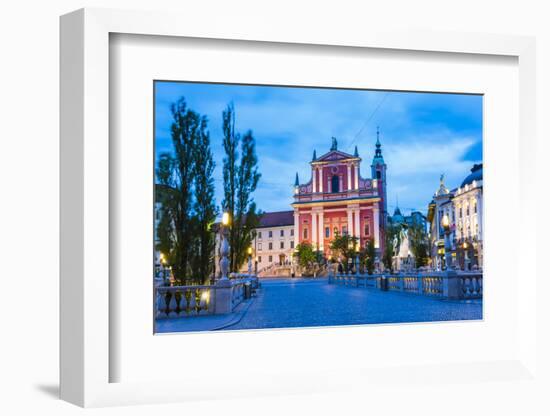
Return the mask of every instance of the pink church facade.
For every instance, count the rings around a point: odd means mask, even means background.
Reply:
[[[372,239],[379,258],[383,249],[387,213],[386,188],[386,166],[382,157],[380,141],[377,140],[375,153],[371,167],[371,178],[363,178],[360,173],[362,159],[358,156],[357,146],[353,155],[337,150],[337,141],[333,138],[331,150],[317,159],[315,152],[311,163],[311,179],[306,183],[301,184],[296,176],[293,207],[294,211],[294,229],[295,245],[306,241],[316,249],[323,252],[327,258],[332,257],[330,246],[334,236],[347,234],[358,238],[361,249]]]

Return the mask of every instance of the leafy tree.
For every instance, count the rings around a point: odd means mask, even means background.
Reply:
[[[376,253],[375,247],[373,239],[369,239],[366,246],[363,250],[363,256],[365,266],[369,275],[373,274],[375,265],[375,261]]]
[[[419,224],[414,224],[413,226],[409,227],[408,231],[409,239],[411,246],[411,250],[415,258],[416,267],[422,267],[427,265],[429,261],[429,241],[427,233],[425,229]]]
[[[354,259],[359,239],[356,237],[348,235],[349,234],[340,235],[337,233],[331,243],[330,248],[332,250],[333,254],[342,257],[343,263],[347,269],[348,259]]]
[[[253,193],[256,189],[261,176],[257,169],[258,161],[255,149],[255,140],[252,132],[248,131],[242,136],[235,131],[235,112],[233,104],[229,104],[223,114],[223,145],[225,153],[223,165],[224,199],[222,203],[223,209],[229,213],[231,220],[229,231],[230,257],[230,271],[236,272],[247,259],[247,250],[254,236],[254,230],[258,226],[260,214],[252,197]],[[241,153],[239,161],[239,143]]]
[[[307,242],[304,242],[297,245],[295,251],[294,256],[298,259],[298,263],[302,268],[307,269],[317,260],[317,256],[311,244]]]
[[[224,211],[229,213],[231,222],[228,236],[230,248],[232,251],[235,246],[236,234],[234,224],[237,189],[238,149],[240,139],[240,135],[235,130],[235,115],[233,103],[230,103],[222,114],[223,146],[225,154],[223,161],[223,176],[224,198],[222,202],[222,207]],[[230,266],[229,270],[233,271],[233,265],[234,257],[230,252]]]
[[[217,212],[214,197],[214,185],[213,174],[215,166],[213,155],[210,145],[210,136],[207,130],[207,121],[205,117],[202,117],[197,132],[196,141],[197,141],[194,153],[194,185],[195,189],[194,218],[194,236],[196,239],[194,254],[194,276],[198,277],[200,283],[204,284],[211,274],[213,265],[213,257],[215,246],[215,242],[214,235],[210,229],[215,219]]]
[[[382,261],[386,269],[392,272],[393,268],[393,260],[394,254],[393,241],[396,236],[399,238],[399,232],[400,228],[395,226],[388,225],[386,228],[385,237],[385,243],[384,250],[382,256]]]
[[[159,223],[157,229],[158,242],[157,247],[166,257],[178,284],[186,284],[190,281],[203,283],[211,271],[214,240],[209,228],[215,217],[214,186],[212,177],[214,166],[206,118],[188,108],[183,97],[171,105],[172,122],[170,130],[174,154],[164,153],[159,156],[156,172],[156,201],[161,203]]]
[[[189,264],[193,235],[193,230],[191,218],[193,175],[195,171],[194,164],[194,154],[197,141],[197,133],[201,123],[200,116],[188,108],[185,100],[183,97],[171,105],[171,112],[173,119],[171,127],[171,135],[174,152],[175,181],[174,206],[172,218],[174,229],[174,248],[172,258],[172,264],[174,276],[178,281],[186,283],[189,273]]]

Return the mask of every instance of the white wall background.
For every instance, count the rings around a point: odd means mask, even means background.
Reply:
[[[230,20],[232,15],[267,15],[279,22],[283,31],[286,25],[318,25],[332,28],[381,24],[393,26],[511,34],[536,35],[538,44],[538,96],[539,172],[541,195],[540,205],[532,210],[541,217],[541,227],[548,231],[547,198],[548,162],[550,129],[547,120],[550,113],[550,32],[545,1],[464,0],[460,2],[420,0],[367,1],[357,2],[342,0],[308,2],[288,1],[250,2],[238,0],[214,1],[125,0],[51,1],[22,0],[5,2],[0,7],[0,122],[0,172],[2,196],[0,207],[0,260],[3,285],[0,298],[2,339],[0,343],[0,412],[7,415],[41,413],[65,415],[83,411],[56,399],[58,380],[58,95],[59,78],[58,16],[83,6],[175,10],[196,14],[222,13]],[[154,408],[150,406],[93,410],[101,414],[148,414],[152,412],[175,414],[281,414],[338,414],[368,412],[372,414],[415,413],[436,413],[456,414],[510,411],[514,414],[542,414],[548,411],[548,403],[542,401],[544,385],[533,388],[530,383],[516,384],[501,382],[474,386],[458,383],[453,387],[435,385],[428,391],[400,391],[396,398],[394,387],[389,385],[385,397],[351,396],[343,392],[320,396],[259,398],[255,399],[166,405]],[[548,370],[549,332],[549,307],[539,301],[540,318],[541,368]],[[543,281],[538,288],[539,294],[549,293],[549,284]],[[539,236],[540,250],[545,242]]]

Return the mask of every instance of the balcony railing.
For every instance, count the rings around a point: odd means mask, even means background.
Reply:
[[[161,286],[155,287],[155,314],[156,318],[173,318],[199,316],[231,312],[250,294],[254,293],[259,287],[259,283],[256,276],[251,276],[243,277],[240,275],[236,275],[225,284],[182,286]]]
[[[395,291],[420,295],[444,298],[449,299],[480,299],[483,295],[483,274],[479,272],[464,272],[448,271],[446,272],[431,272],[409,273],[391,274],[387,275],[379,274],[368,275],[348,274],[343,274],[329,275],[329,284],[357,287],[374,287],[382,290]]]

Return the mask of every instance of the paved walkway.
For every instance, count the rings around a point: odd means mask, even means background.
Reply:
[[[450,301],[393,292],[382,292],[373,288],[359,288],[328,285],[326,279],[279,279],[262,280],[262,288],[252,303],[246,304],[235,314],[197,318],[184,318],[159,321],[158,332],[173,332],[222,329],[228,330],[346,325],[376,323],[392,323],[461,320],[482,320],[482,304],[481,300],[469,301]]]

